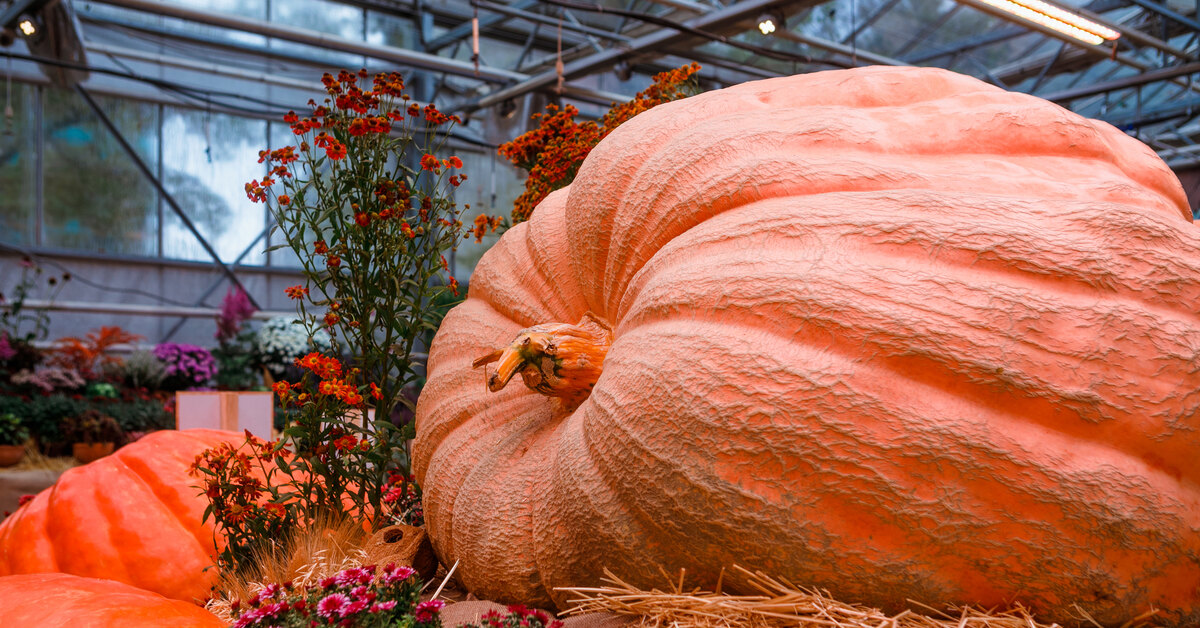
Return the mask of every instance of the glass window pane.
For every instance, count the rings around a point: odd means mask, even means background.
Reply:
[[[44,92],[44,123],[43,201],[44,245],[98,252],[153,256],[157,253],[157,193],[153,186],[83,99],[72,91],[48,87]],[[158,138],[157,106],[141,102],[95,96],[96,102],[152,171],[156,169]]]
[[[419,45],[415,25],[411,19],[391,15],[368,11],[366,25],[366,43],[410,49],[417,49]]]
[[[482,152],[460,150],[455,152],[463,161],[463,173],[467,174],[468,180],[455,190],[455,202],[460,205],[469,204],[471,208],[464,211],[462,219],[469,226],[478,214],[499,215],[510,219],[514,201],[524,190],[524,182],[528,173],[515,167],[492,151]],[[466,281],[481,257],[500,237],[494,233],[485,234],[482,243],[476,243],[474,237],[462,240],[454,254],[454,275],[461,282]]]
[[[11,104],[14,114],[13,118],[0,120],[0,195],[0,241],[22,246],[33,245],[35,236],[36,188],[36,139],[37,135],[35,111],[36,103],[36,88],[28,85],[12,83]]]
[[[163,121],[163,155],[164,185],[224,262],[232,262],[261,234],[265,226],[264,207],[250,201],[245,194],[244,183],[252,179],[261,179],[265,171],[264,165],[258,163],[258,151],[265,148],[266,122],[227,115],[164,106]],[[168,206],[164,206],[163,257],[203,261],[212,260],[200,243]],[[264,243],[260,240],[241,261],[247,264],[265,264]]]

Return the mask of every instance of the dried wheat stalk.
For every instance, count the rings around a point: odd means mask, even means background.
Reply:
[[[894,615],[861,605],[843,603],[833,598],[825,591],[800,587],[788,581],[734,566],[735,570],[755,593],[746,596],[721,593],[720,578],[715,592],[697,589],[685,590],[682,570],[677,581],[662,574],[671,585],[667,590],[653,589],[648,591],[629,584],[606,569],[603,587],[571,587],[558,589],[576,595],[568,602],[572,605],[564,614],[603,612],[640,616],[643,628],[773,628],[778,627],[825,628],[1057,628],[1057,624],[1038,623],[1027,610],[1019,606],[1003,611],[956,607],[941,611],[910,600],[911,605],[922,609],[921,613],[906,610]],[[1121,627],[1132,628],[1144,625],[1158,611],[1150,611]],[[1091,620],[1080,608],[1082,620]]]

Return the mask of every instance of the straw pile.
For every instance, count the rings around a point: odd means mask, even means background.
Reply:
[[[252,565],[235,574],[224,574],[217,586],[218,593],[204,605],[207,610],[228,623],[234,622],[229,603],[233,600],[246,600],[263,590],[268,583],[282,583],[290,581],[299,589],[314,584],[343,570],[361,566],[367,554],[362,548],[367,537],[359,523],[347,518],[329,516],[320,518],[309,528],[297,531],[256,555]]]
[[[74,457],[47,457],[40,452],[32,440],[25,443],[25,456],[15,465],[0,470],[0,472],[7,471],[19,471],[44,470],[59,473],[80,464]]]
[[[662,573],[671,586],[666,590],[654,589],[647,591],[626,583],[606,569],[603,587],[575,587],[559,589],[577,596],[568,602],[573,605],[564,613],[571,615],[599,612],[638,616],[643,628],[773,628],[777,627],[826,628],[1054,628],[1058,625],[1037,622],[1027,610],[1019,606],[1005,611],[986,610],[966,607],[950,607],[943,611],[911,601],[912,606],[922,608],[920,613],[907,610],[893,616],[877,609],[840,602],[824,591],[799,587],[787,581],[734,566],[736,573],[754,593],[747,595],[722,594],[720,580],[714,592],[685,588],[683,571],[677,581]],[[1157,611],[1149,611],[1120,628],[1145,628]],[[1076,607],[1082,624],[1103,628],[1082,610]]]

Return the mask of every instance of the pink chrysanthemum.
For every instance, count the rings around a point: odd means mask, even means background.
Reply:
[[[414,618],[419,622],[427,622],[432,621],[438,612],[445,606],[445,602],[441,600],[431,600],[417,604],[414,610]]]
[[[317,610],[318,614],[327,619],[334,619],[341,614],[342,609],[349,603],[349,599],[346,595],[339,593],[334,593],[320,600],[317,605]]]

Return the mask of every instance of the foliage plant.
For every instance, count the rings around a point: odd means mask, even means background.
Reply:
[[[153,352],[155,357],[162,363],[164,377],[160,385],[169,390],[180,390],[205,386],[216,375],[217,369],[216,361],[209,350],[194,345],[174,343],[163,343],[156,346]]]
[[[148,351],[137,351],[130,354],[125,360],[119,371],[120,378],[126,385],[136,388],[153,389],[159,387],[166,376],[165,365],[152,353]]]
[[[310,352],[294,362],[303,372],[296,382],[278,381],[273,387],[281,402],[298,410],[274,449],[279,481],[265,478],[266,506],[249,512],[252,517],[283,509],[282,519],[303,526],[319,512],[346,511],[376,526],[389,524],[384,500],[396,471],[406,478],[413,425],[395,426],[389,419],[397,405],[412,409],[402,390],[419,379],[421,367],[412,356],[422,335],[437,326],[437,310],[430,305],[444,292],[457,293],[457,281],[449,275],[445,254],[471,233],[459,218],[465,209],[452,201],[453,189],[465,181],[458,156],[440,157],[455,117],[410,101],[399,73],[379,74],[370,79],[365,71],[322,77],[328,97],[303,118],[291,111],[285,116],[300,144],[260,152],[269,174],[244,186],[250,199],[268,204],[279,233],[300,259],[304,282],[285,291],[298,305],[299,323],[310,339],[325,330],[332,340],[329,352]],[[230,518],[243,513],[212,508],[216,529],[234,532],[277,524],[268,518],[258,522]],[[221,504],[236,499],[249,502],[251,495],[235,493],[239,484],[221,478],[209,499]],[[230,552],[221,567],[234,570],[246,557]],[[199,473],[221,474],[209,460],[196,465]],[[364,419],[373,409],[375,420]]]
[[[323,329],[315,329],[311,333],[292,316],[278,316],[267,320],[257,332],[254,339],[256,359],[274,378],[282,379],[290,372],[296,372],[295,362],[310,352],[329,353],[333,350],[330,334]]]
[[[570,184],[590,151],[605,137],[629,119],[660,104],[684,98],[698,92],[698,86],[692,77],[701,69],[697,63],[654,75],[652,84],[628,102],[614,105],[599,121],[576,122],[579,110],[570,104],[561,108],[554,104],[547,105],[545,112],[535,113],[532,117],[538,127],[499,147],[498,153],[529,173],[525,183],[525,191],[515,200],[512,216],[513,224],[528,220],[534,209],[547,195]]]
[[[89,408],[77,416],[63,418],[63,430],[66,440],[77,443],[88,443],[121,442],[124,433],[115,419],[95,408]]]
[[[349,568],[309,586],[297,587],[290,582],[281,584],[271,583],[244,604],[235,600],[231,605],[235,617],[234,628],[272,627],[305,628],[352,626],[359,628],[441,628],[440,611],[445,605],[441,600],[418,601],[422,583],[410,567],[389,564],[380,569],[373,565]]]
[[[0,445],[20,445],[26,442],[30,437],[30,432],[23,424],[20,418],[11,413],[0,413]]]
[[[0,309],[0,334],[10,342],[30,343],[34,340],[45,338],[49,330],[49,315],[46,310],[27,307],[26,301],[37,293],[42,282],[41,278],[44,274],[44,269],[28,256],[24,256],[19,263],[21,270],[21,276],[14,286],[10,295],[0,294],[0,305],[7,306]],[[58,276],[49,276],[45,280],[48,292],[46,299],[52,301],[72,277],[68,272]]]
[[[58,366],[39,366],[32,370],[22,370],[12,375],[10,380],[14,385],[38,389],[47,394],[57,391],[73,391],[86,386],[86,381],[77,369]]]
[[[50,362],[61,367],[75,370],[87,379],[94,379],[107,367],[120,365],[121,359],[108,353],[115,345],[133,343],[143,339],[143,336],[127,332],[118,326],[103,326],[95,330],[89,331],[83,338],[75,337],[64,337],[56,341],[54,348],[50,355]]]

